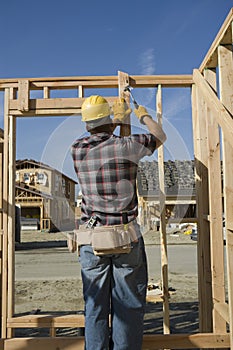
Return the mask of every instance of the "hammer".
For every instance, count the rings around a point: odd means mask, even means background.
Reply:
[[[137,110],[139,106],[138,104],[133,96],[131,91],[133,88],[128,85],[128,87],[127,85],[124,89],[124,91],[128,91],[130,95],[134,105]]]

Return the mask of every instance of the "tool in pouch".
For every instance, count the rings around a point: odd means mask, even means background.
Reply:
[[[90,244],[91,242],[90,236],[91,236],[89,231],[86,230],[90,229],[92,230],[97,223],[98,219],[98,217],[96,216],[92,216],[87,222],[85,225],[85,229],[83,230],[77,229],[79,230],[75,230],[71,233],[68,233],[67,236],[67,245],[69,252],[73,253],[77,251],[79,246],[82,245],[78,243],[86,244]],[[84,231],[84,235],[82,234]]]

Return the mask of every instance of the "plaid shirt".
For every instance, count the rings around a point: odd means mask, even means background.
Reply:
[[[100,220],[100,225],[114,225],[122,223],[122,212],[127,212],[129,222],[135,219],[138,214],[138,203],[136,191],[136,182],[138,163],[141,158],[152,154],[156,148],[156,138],[151,134],[140,134],[122,137],[105,133],[99,133],[77,140],[72,146],[71,151],[78,180],[81,189],[82,197],[81,212],[82,210],[81,222],[84,223],[93,215],[97,215]]]

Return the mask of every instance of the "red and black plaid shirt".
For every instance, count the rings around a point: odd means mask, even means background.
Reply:
[[[140,159],[153,153],[156,148],[156,138],[151,134],[140,134],[124,137],[113,135],[106,133],[99,133],[78,140],[73,144],[71,150],[75,168],[82,195],[82,201],[81,208],[82,214],[81,219],[82,223],[87,221],[93,215],[97,215],[101,221],[101,225],[114,225],[122,223],[122,212],[127,212],[129,222],[136,218],[138,214],[138,203],[136,191],[136,182],[138,163]]]

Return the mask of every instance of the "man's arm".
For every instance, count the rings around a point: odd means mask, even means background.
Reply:
[[[144,106],[139,105],[137,109],[133,110],[135,114],[142,124],[147,126],[149,133],[153,134],[156,138],[156,148],[160,147],[166,140],[166,135],[163,130],[161,126],[155,121],[152,118]],[[131,113],[131,109],[129,108],[128,107],[124,99],[120,97],[120,99],[115,101],[112,107],[113,113],[114,115],[113,122],[116,126],[117,124],[115,123],[122,123],[127,115]]]
[[[162,128],[158,123],[149,116],[144,116],[143,119],[144,124],[147,126],[149,132],[155,136],[157,140],[156,141],[157,146],[156,148],[160,147],[166,140],[167,137]]]
[[[157,148],[161,146],[166,140],[166,135],[163,130],[161,126],[154,120],[152,118],[148,113],[145,107],[141,106],[138,107],[138,108],[133,111],[142,124],[147,126],[149,132],[155,136],[156,137],[157,147]]]

